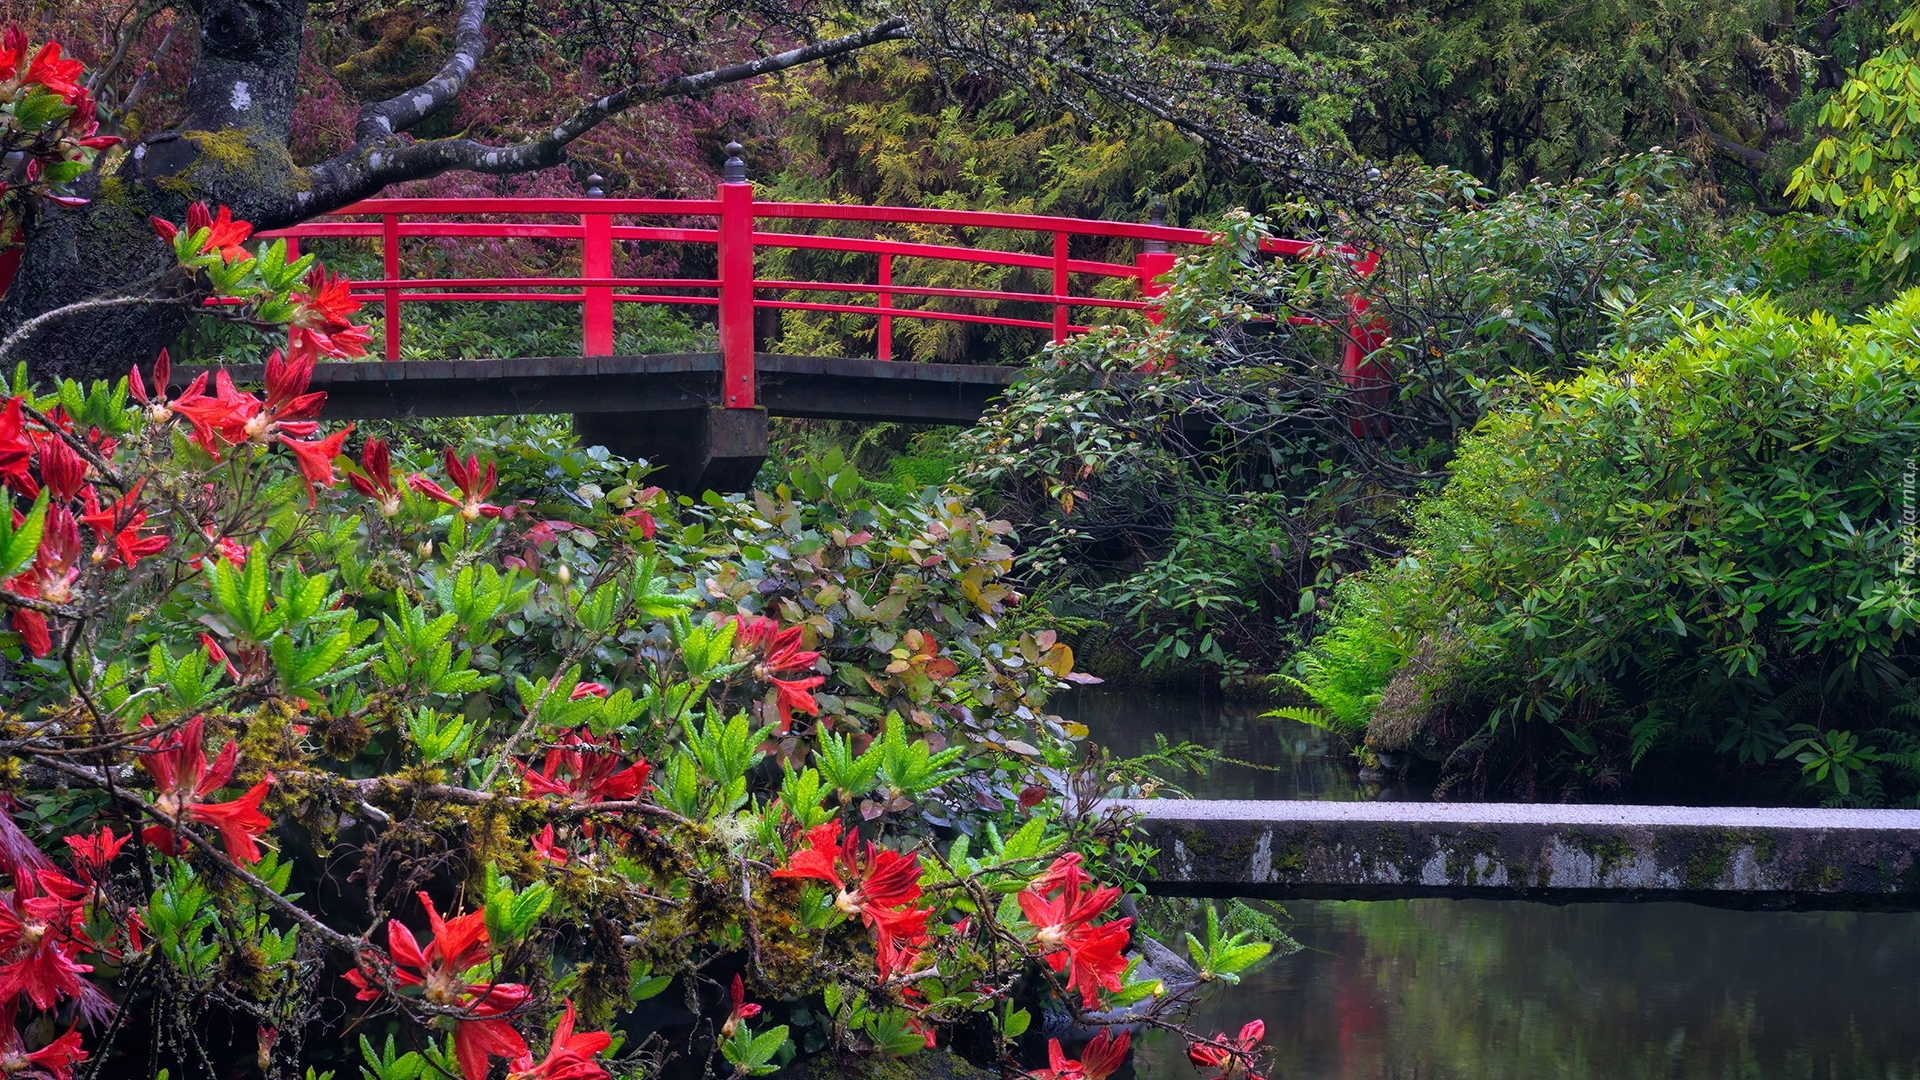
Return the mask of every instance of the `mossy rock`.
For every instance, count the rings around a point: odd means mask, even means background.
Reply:
[[[1438,756],[1438,742],[1433,733],[1438,718],[1462,695],[1471,658],[1466,641],[1454,633],[1425,634],[1416,648],[1383,689],[1368,725],[1365,744],[1374,751],[1407,751],[1435,760]]]

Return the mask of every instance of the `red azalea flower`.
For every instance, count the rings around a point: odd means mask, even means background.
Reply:
[[[321,267],[315,267],[306,278],[307,291],[295,293],[293,298],[300,306],[292,321],[290,340],[298,347],[337,357],[355,357],[364,355],[371,339],[366,327],[354,325],[350,319],[363,305],[351,295],[351,282],[343,276],[331,275]]]
[[[483,475],[476,456],[469,456],[463,463],[450,448],[445,451],[445,465],[451,481],[460,494],[458,498],[423,476],[416,474],[407,478],[408,485],[422,494],[459,509],[462,516],[469,521],[482,517],[500,517],[504,509],[483,501],[494,489],[497,483],[496,464],[488,461]]]
[[[755,669],[764,679],[772,674],[802,671],[809,669],[819,658],[820,652],[803,650],[801,646],[804,631],[802,626],[793,626],[779,632],[767,644],[765,661]]]
[[[888,936],[876,941],[876,974],[878,981],[885,983],[897,976],[912,975],[921,969],[924,956],[923,950],[916,945]]]
[[[239,757],[238,743],[228,740],[210,766],[204,753],[203,718],[196,716],[177,730],[150,741],[140,763],[154,779],[158,793],[154,807],[173,820],[193,820],[217,827],[229,856],[242,863],[255,863],[262,857],[255,840],[273,824],[259,809],[273,778],[269,775],[235,800],[218,804],[205,799],[230,781]],[[172,828],[156,825],[143,829],[143,836],[165,854],[177,854],[181,847]]]
[[[347,478],[351,486],[361,494],[375,501],[381,514],[386,517],[393,517],[401,508],[401,489],[394,479],[389,447],[384,439],[375,438],[367,441],[363,446],[360,463],[363,472],[348,474]]]
[[[82,880],[90,883],[99,881],[105,874],[106,869],[131,838],[131,833],[117,837],[109,827],[103,826],[97,833],[83,836],[68,836],[63,839],[73,853],[74,865]]]
[[[85,90],[75,81],[84,72],[84,65],[80,60],[62,58],[62,47],[56,42],[49,41],[36,53],[21,82],[39,83],[49,91],[60,96],[70,104],[74,103]]]
[[[119,136],[98,136],[97,104],[90,91],[83,88],[79,101],[71,102],[74,110],[66,122],[67,136],[77,147],[96,150],[105,150],[126,141]]]
[[[284,435],[279,436],[279,441],[293,452],[298,467],[308,486],[310,507],[316,503],[317,486],[333,487],[338,480],[332,462],[341,454],[345,440],[354,427],[350,424],[347,428],[323,439],[311,441],[296,440]]]
[[[33,565],[7,583],[16,593],[54,603],[66,603],[72,599],[72,587],[80,576],[82,548],[76,519],[65,506],[53,505],[48,508],[40,544]],[[44,658],[51,650],[50,628],[45,614],[16,607],[12,617],[13,627],[21,633],[33,655]],[[16,510],[16,526],[20,517]]]
[[[188,207],[186,230],[189,238],[205,229],[197,254],[217,252],[229,263],[249,258],[251,254],[242,246],[252,235],[251,223],[233,220],[230,208],[222,205],[215,216],[204,202],[195,202]],[[156,235],[170,244],[175,243],[180,231],[179,227],[168,221],[151,216],[149,220]]]
[[[0,409],[0,482],[31,497],[37,493],[38,486],[31,476],[29,467],[33,446],[26,433],[22,409],[22,398],[15,397],[9,399],[4,409]]]
[[[793,712],[797,710],[811,716],[819,715],[820,707],[810,691],[826,682],[824,676],[815,675],[807,678],[794,680],[769,679],[776,691],[776,707],[779,717],[779,734],[786,734],[791,730]]]
[[[524,1040],[505,1017],[520,1008],[530,995],[526,987],[516,984],[474,985],[468,987],[468,993],[475,996],[462,1003],[474,1014],[472,1019],[462,1019],[457,1022],[454,1036],[455,1056],[466,1080],[486,1080],[489,1074],[489,1057],[499,1057],[514,1061],[530,1055]]]
[[[747,650],[762,650],[781,631],[778,622],[765,616],[746,616],[737,614],[729,617],[735,623],[736,629],[734,641],[736,647]],[[717,620],[721,618],[717,613],[712,617]]]
[[[99,992],[81,977],[93,967],[75,961],[77,954],[94,949],[84,930],[85,913],[79,900],[87,890],[53,870],[27,872],[16,877],[14,890],[0,894],[0,1002],[9,1003],[22,995],[41,1011],[51,1010],[63,999],[99,999]]]
[[[1058,1039],[1049,1039],[1049,1068],[1027,1074],[1034,1080],[1102,1080],[1116,1071],[1124,1062],[1130,1046],[1130,1033],[1122,1031],[1115,1037],[1111,1029],[1102,1029],[1085,1047],[1079,1060],[1067,1059]]]
[[[569,860],[569,855],[556,842],[553,824],[549,824],[533,837],[531,842],[536,857],[556,865],[565,865]]]
[[[327,396],[324,391],[308,391],[315,360],[310,352],[295,350],[285,355],[276,348],[268,355],[264,379],[266,395],[260,411],[247,425],[247,437],[263,440],[276,429],[280,433],[310,438],[319,426],[312,420],[318,416]]]
[[[793,853],[786,867],[773,872],[772,877],[816,879],[827,882],[839,890],[834,906],[848,915],[860,915],[880,940],[898,938],[914,944],[924,940],[930,909],[910,906],[921,896],[918,856],[880,848],[871,842],[862,845],[855,831],[842,839],[842,823],[837,818],[807,831],[807,847]]]
[[[578,700],[589,697],[602,698],[608,697],[609,689],[605,685],[597,682],[584,682],[577,685],[570,695],[570,700]]]
[[[1068,990],[1079,989],[1085,1008],[1097,1008],[1099,989],[1118,990],[1127,964],[1121,953],[1130,941],[1130,917],[1095,926],[1092,922],[1116,901],[1121,890],[1112,886],[1089,889],[1090,879],[1080,868],[1078,852],[1060,857],[1036,882],[1016,898],[1029,923],[1036,928],[1035,942],[1042,950],[1041,957],[1056,972],[1069,972]]]
[[[731,1038],[737,1030],[740,1023],[757,1015],[762,1011],[762,1005],[746,1002],[742,976],[735,974],[730,987],[731,1010],[727,1019],[720,1030],[721,1038]]]
[[[85,484],[88,466],[63,437],[55,436],[42,441],[39,448],[39,465],[41,478],[58,499],[67,500],[74,498]]]
[[[234,221],[230,208],[222,205],[216,214],[211,214],[206,203],[197,202],[189,206],[187,214],[187,228],[189,236],[203,229],[208,230],[199,248],[201,253],[217,252],[229,263],[249,258],[250,254],[242,245],[251,237],[252,225],[245,221]]]
[[[29,47],[29,40],[24,30],[18,26],[9,26],[0,38],[0,80],[12,80],[18,75],[20,61],[24,58]]]
[[[356,358],[367,354],[367,345],[372,341],[368,328],[360,325],[352,325],[330,333],[324,333],[295,326],[289,330],[290,340],[295,346],[325,355],[342,358]]]
[[[763,659],[752,669],[755,677],[771,684],[775,689],[780,735],[790,732],[795,710],[811,716],[819,716],[820,708],[811,691],[825,683],[825,676],[815,675],[802,678],[780,678],[784,674],[806,671],[820,658],[820,652],[802,649],[804,630],[800,625],[780,630],[777,622],[767,617],[733,615],[732,619],[736,626],[735,643],[737,647],[762,651]]]
[[[643,757],[628,761],[615,744],[601,741],[589,734],[571,732],[547,752],[538,773],[522,762],[515,762],[531,793],[538,796],[552,795],[580,803],[629,801],[637,798],[647,783],[651,766]]]
[[[66,603],[72,599],[72,588],[81,573],[82,548],[77,521],[65,506],[53,505],[48,508],[40,544],[31,566],[8,583],[14,592],[54,603]],[[43,657],[50,653],[52,646],[49,622],[44,614],[17,607],[12,614],[12,625],[23,637],[32,656]],[[20,518],[16,510],[16,526]]]
[[[137,500],[144,481],[142,477],[119,499],[104,509],[99,506],[94,489],[90,485],[84,494],[83,512],[79,520],[94,532],[97,541],[91,558],[95,563],[111,558],[130,569],[142,558],[156,554],[169,546],[170,539],[163,535],[141,536],[140,532],[147,518],[147,512],[139,507]]]
[[[604,1080],[609,1074],[603,1067],[591,1060],[611,1045],[611,1035],[606,1032],[574,1032],[575,1012],[572,1002],[568,1001],[553,1034],[547,1056],[538,1063],[533,1062],[530,1052],[521,1056],[511,1064],[508,1080]]]
[[[157,420],[164,418],[166,397],[170,380],[171,366],[169,349],[162,348],[152,366],[153,389],[151,397],[137,362],[129,371],[129,391],[134,400],[149,408],[151,417]]]
[[[9,1002],[0,1008],[0,1075],[11,1080],[72,1080],[72,1067],[89,1059],[77,1029],[72,1029],[40,1049],[29,1052],[16,1026],[13,1003]]]
[[[236,390],[224,369],[214,375],[215,394],[206,395],[207,374],[198,375],[168,407],[173,412],[187,419],[193,430],[192,440],[218,462],[222,445],[236,445],[247,440],[249,421],[261,411],[260,400]]]
[[[1237,1038],[1230,1039],[1223,1032],[1213,1040],[1226,1046],[1214,1046],[1199,1044],[1190,1045],[1187,1052],[1190,1061],[1198,1068],[1212,1068],[1221,1070],[1216,1080],[1265,1080],[1252,1070],[1254,1050],[1264,1037],[1264,1021],[1256,1019],[1243,1026]]]
[[[464,973],[490,959],[490,944],[483,912],[477,911],[444,920],[424,890],[417,895],[426,911],[433,938],[425,949],[399,919],[389,921],[388,940],[394,982],[403,988],[419,987],[425,1000],[434,1004],[465,1009],[474,1015],[458,1020],[455,1031],[455,1052],[466,1080],[486,1080],[489,1055],[516,1061],[529,1055],[525,1043],[504,1017],[524,1003],[529,993],[523,985],[468,983]],[[377,1000],[383,992],[363,970],[354,970],[343,977],[357,988],[359,1000]]]

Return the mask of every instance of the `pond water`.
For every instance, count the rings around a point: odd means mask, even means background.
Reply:
[[[1920,914],[1740,912],[1669,903],[1550,906],[1516,901],[1290,902],[1288,930],[1303,946],[1199,1004],[1193,1026],[1232,1033],[1249,1018],[1264,1018],[1278,1078],[1318,1080],[1920,1080]],[[1358,783],[1321,733],[1293,722],[1258,719],[1259,707],[1209,704],[1197,698],[1097,690],[1055,705],[1121,754],[1152,746],[1154,732],[1203,743],[1231,757],[1283,766],[1278,772],[1226,766],[1186,785],[1197,797],[1338,798],[1416,797]],[[1134,1076],[1158,1080],[1196,1076],[1175,1040],[1148,1035],[1135,1058]]]

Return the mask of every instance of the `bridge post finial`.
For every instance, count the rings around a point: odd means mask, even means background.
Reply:
[[[1150,203],[1148,225],[1165,226],[1165,218],[1168,207],[1165,197],[1156,195]],[[1169,250],[1167,242],[1160,239],[1149,239],[1143,242],[1143,252],[1151,254],[1166,254]]]
[[[601,198],[605,196],[604,185],[606,181],[598,172],[588,175],[585,179],[585,196],[589,198]]]
[[[748,182],[745,162],[741,156],[745,148],[736,141],[727,143],[724,149],[728,156],[723,166],[721,182],[731,184],[742,184]]]

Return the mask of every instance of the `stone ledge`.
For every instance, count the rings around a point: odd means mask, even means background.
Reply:
[[[1920,811],[1452,803],[1364,803],[1215,800],[1137,800],[1120,803],[1139,812],[1144,835],[1159,849],[1150,890],[1160,894],[1349,899],[1428,897],[1525,899],[1549,902],[1674,900],[1741,908],[1920,910]]]

